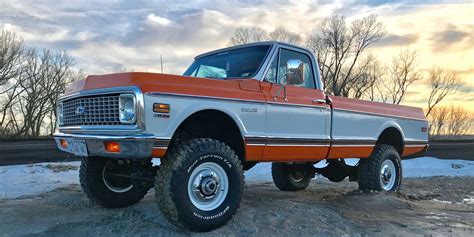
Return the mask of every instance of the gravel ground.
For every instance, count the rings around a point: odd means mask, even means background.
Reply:
[[[307,190],[300,192],[281,192],[271,183],[254,184],[246,186],[242,205],[233,220],[224,227],[208,233],[192,233],[178,229],[168,223],[157,209],[152,190],[141,203],[128,208],[110,210],[90,205],[77,184],[39,195],[0,200],[0,236],[87,236],[115,235],[122,236],[177,236],[186,235],[235,236],[364,236],[474,236],[474,177],[433,177],[404,179],[403,189],[398,193],[368,192],[358,192],[356,183],[345,181],[338,183],[332,183],[324,179],[315,179]]]

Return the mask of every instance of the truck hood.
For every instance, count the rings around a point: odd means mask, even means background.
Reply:
[[[123,73],[100,75],[91,75],[84,79],[71,84],[67,87],[64,94],[65,96],[85,90],[91,90],[105,88],[132,86],[139,87],[143,93],[153,92],[172,93],[187,94],[194,95],[232,97],[240,98],[245,97],[247,93],[242,93],[242,90],[253,94],[257,92],[261,94],[260,87],[260,82],[252,79],[231,79],[223,80],[191,77],[185,76],[165,74],[137,72],[131,72],[129,73]],[[249,97],[255,97],[253,95]]]
[[[90,75],[83,79],[75,82],[69,85],[66,89],[64,95],[68,95],[76,93],[85,90],[89,90],[114,87],[135,86],[141,87],[145,84],[150,84],[165,83],[174,80],[180,80],[183,76],[163,74],[149,73],[133,72],[128,73],[122,73],[99,75]]]

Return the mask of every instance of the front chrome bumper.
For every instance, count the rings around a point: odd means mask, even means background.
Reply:
[[[61,139],[65,139],[68,141],[83,141],[86,143],[87,155],[84,156],[97,156],[118,158],[137,159],[143,159],[152,157],[152,152],[155,141],[155,136],[151,134],[118,135],[101,135],[83,134],[55,133],[54,138],[59,149],[66,152],[74,154],[74,147],[70,146],[64,148],[61,144]],[[116,142],[120,144],[120,152],[108,152],[105,148],[104,142]]]

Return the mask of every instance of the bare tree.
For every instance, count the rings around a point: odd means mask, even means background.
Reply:
[[[455,106],[451,106],[448,115],[448,119],[449,123],[447,125],[447,134],[454,136],[463,135],[468,134],[470,130],[472,117],[469,112],[470,111],[462,107]]]
[[[430,125],[429,130],[430,135],[434,136],[437,135],[441,135],[445,126],[445,125],[448,121],[447,122],[448,112],[448,107],[442,106],[443,107],[438,107],[434,108],[427,118],[428,118],[429,122]]]
[[[418,65],[418,54],[416,50],[404,49],[399,52],[399,54],[394,56],[391,63],[388,68],[389,75],[387,79],[386,83],[384,83],[385,87],[385,93],[388,93],[391,101],[394,104],[400,104],[404,98],[409,87],[411,85],[416,81],[421,80],[422,76],[421,72],[417,69]]]
[[[60,93],[64,92],[66,84],[70,82],[70,74],[73,63],[72,58],[64,52],[47,50],[39,51],[35,49],[28,49],[24,55],[26,64],[19,76],[19,86],[22,91],[16,103],[9,108],[9,125],[14,132],[14,136],[29,137],[38,137],[46,128],[46,118],[54,112],[57,98]],[[51,117],[48,119],[55,119]]]
[[[460,80],[456,72],[444,70],[443,68],[434,66],[429,72],[430,94],[428,100],[428,107],[426,113],[427,117],[435,107],[446,97],[457,92],[460,86]]]
[[[374,58],[372,62],[370,63],[366,69],[366,76],[371,78],[367,80],[370,82],[366,85],[368,88],[366,91],[364,96],[368,99],[372,101],[382,102],[386,103],[389,99],[389,95],[385,92],[386,71],[386,66],[381,63],[377,58]]]
[[[272,40],[289,43],[292,44],[296,45],[300,45],[302,41],[302,39],[300,35],[299,34],[288,31],[285,27],[281,26],[280,26],[276,28],[275,27],[274,31],[269,34],[269,38]]]
[[[267,32],[261,28],[259,27],[238,27],[233,33],[230,39],[230,44],[233,45],[237,45],[249,43],[254,42],[262,41],[267,39]]]
[[[2,86],[10,80],[14,78],[18,75],[20,69],[22,57],[22,53],[24,48],[23,44],[23,40],[14,33],[9,31],[4,30],[0,32],[0,86]],[[0,91],[0,95],[1,94],[5,93],[5,90]]]
[[[452,106],[442,106],[433,108],[431,112],[428,117],[430,124],[430,135],[445,135],[456,136],[468,134],[471,130],[473,116],[471,112],[465,108],[451,105]]]
[[[354,21],[348,25],[344,16],[335,15],[324,20],[318,26],[314,28],[313,33],[308,39],[306,43],[307,47],[318,55],[319,65],[323,81],[328,91],[339,96],[347,96],[350,94],[351,86],[354,82],[361,79],[358,74],[354,73],[363,54],[368,47],[380,39],[385,33],[384,26],[377,19],[375,15],[368,16]]]
[[[352,80],[349,81],[348,86],[350,89],[348,92],[348,97],[360,99],[364,96],[369,95],[368,97],[370,98],[374,97],[374,89],[377,83],[383,79],[384,75],[383,68],[382,66],[376,57],[372,55],[368,55],[368,56],[362,59],[353,72],[353,75],[351,76]]]
[[[8,116],[7,116],[9,108],[13,105],[22,91],[19,88],[19,82],[17,78],[21,71],[23,66],[23,55],[24,47],[23,40],[13,32],[4,30],[0,32],[0,127],[2,127],[0,134],[3,136],[10,131],[5,127],[8,122]]]

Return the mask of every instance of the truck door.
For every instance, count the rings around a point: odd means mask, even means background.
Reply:
[[[325,103],[325,96],[324,92],[316,87],[314,64],[316,64],[306,52],[288,48],[282,47],[275,56],[262,84],[262,89],[265,95],[267,112],[266,121],[266,145],[264,150],[263,159],[267,161],[292,160],[318,160],[326,158],[330,144],[330,106]]]

